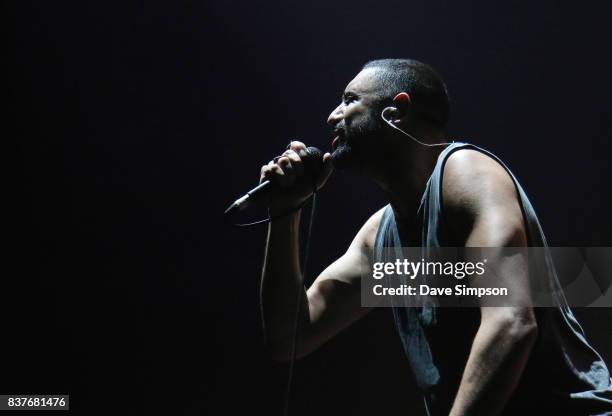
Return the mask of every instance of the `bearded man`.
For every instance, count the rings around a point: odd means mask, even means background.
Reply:
[[[341,101],[327,119],[334,132],[333,152],[324,154],[324,169],[317,186],[323,186],[333,169],[348,169],[370,176],[383,190],[390,203],[372,215],[359,230],[345,253],[326,268],[306,290],[302,284],[298,246],[300,211],[281,216],[310,197],[313,186],[298,180],[303,174],[304,143],[292,142],[286,152],[261,168],[260,179],[274,181],[284,190],[268,203],[273,220],[269,225],[261,288],[264,329],[269,350],[279,360],[292,360],[293,328],[297,321],[296,357],[305,356],[372,309],[361,306],[360,280],[363,268],[380,257],[384,247],[541,247],[547,244],[533,208],[520,184],[505,164],[491,153],[470,144],[449,141],[446,128],[449,115],[449,101],[445,83],[429,65],[409,59],[387,59],[368,62],[346,88]],[[557,298],[557,307],[537,308],[526,302],[517,306],[461,308],[419,307],[394,307],[392,315],[429,415],[491,415],[540,414],[593,415],[612,414],[612,391],[610,374],[600,355],[590,346],[578,322],[563,298]],[[513,290],[524,300],[530,297],[528,268],[523,257],[500,254],[496,260]],[[295,300],[300,293],[300,314],[295,321]]]

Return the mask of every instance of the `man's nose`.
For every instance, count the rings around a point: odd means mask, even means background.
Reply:
[[[327,123],[332,126],[334,126],[341,120],[343,115],[342,108],[342,104],[340,104],[331,112],[327,120]]]

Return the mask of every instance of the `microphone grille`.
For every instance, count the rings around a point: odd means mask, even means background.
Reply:
[[[304,169],[305,175],[310,177],[312,181],[316,180],[323,170],[323,153],[320,149],[311,146],[306,149],[307,156],[303,158]]]

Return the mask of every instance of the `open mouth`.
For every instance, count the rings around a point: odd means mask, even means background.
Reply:
[[[340,144],[345,142],[344,132],[343,131],[338,129],[339,130],[334,130],[335,136],[332,141],[332,149],[335,150]]]

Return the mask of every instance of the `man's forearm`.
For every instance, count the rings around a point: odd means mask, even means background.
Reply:
[[[266,343],[273,356],[278,359],[290,359],[298,294],[300,294],[300,312],[298,322],[298,329],[304,327],[309,320],[309,314],[307,298],[301,279],[299,252],[299,236],[300,212],[274,221],[269,225],[261,285],[261,307]]]
[[[519,320],[506,320],[496,321],[491,322],[483,322],[476,335],[450,415],[455,416],[478,415],[496,415],[503,409],[508,399],[517,385],[537,336],[537,326],[533,323],[526,323]]]

